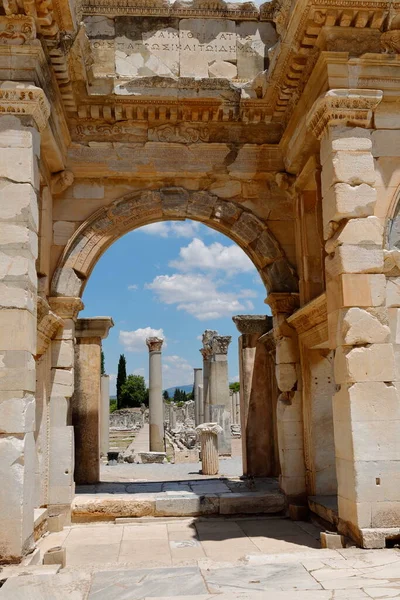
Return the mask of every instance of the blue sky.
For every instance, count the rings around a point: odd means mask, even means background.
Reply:
[[[193,381],[193,368],[202,366],[200,334],[206,329],[216,329],[222,335],[232,335],[228,356],[230,381],[238,381],[237,332],[231,318],[235,314],[269,314],[269,308],[264,302],[266,291],[255,268],[241,249],[228,238],[199,223],[187,220],[182,222],[162,222],[143,227],[127,234],[111,246],[98,262],[86,287],[83,298],[85,308],[80,317],[111,316],[115,322],[107,339],[103,343],[106,371],[111,377],[111,394],[115,394],[115,378],[119,356],[122,352],[126,356],[128,373],[138,373],[148,377],[148,352],[144,339],[150,334],[162,335],[165,339],[163,350],[163,388],[188,384]]]

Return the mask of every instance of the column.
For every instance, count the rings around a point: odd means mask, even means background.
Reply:
[[[272,310],[274,328],[273,333],[275,349],[275,373],[277,386],[280,392],[278,399],[276,415],[280,465],[281,469],[280,482],[281,488],[292,502],[305,502],[306,493],[304,447],[303,419],[301,386],[302,382],[298,375],[300,370],[299,363],[299,355],[297,335],[294,329],[287,324],[286,319],[298,308],[299,300],[298,294],[292,293],[270,293],[266,301]]]
[[[74,376],[75,386],[72,402],[72,423],[74,427],[75,441],[75,483],[80,484],[88,484],[97,483],[100,479],[100,429],[101,395],[100,385],[101,377],[101,340],[108,336],[109,329],[114,325],[110,317],[78,318],[75,333],[76,337],[75,356],[75,372]]]
[[[203,387],[202,383],[197,386],[198,390],[198,395],[200,411],[199,418],[200,416],[200,424],[204,422],[204,394]]]
[[[36,268],[38,237],[38,198],[40,183],[38,164],[40,157],[40,132],[45,129],[50,110],[44,91],[31,85],[2,82],[2,91],[8,88],[8,95],[3,94],[0,100],[0,242],[1,248],[0,293],[0,345],[1,367],[0,390],[0,452],[1,456],[0,471],[1,486],[0,499],[1,560],[17,560],[34,546],[33,527],[35,460],[35,398],[36,376],[35,370],[37,277]]]
[[[75,340],[75,326],[77,315],[83,308],[83,304],[80,298],[68,297],[50,297],[49,302],[50,307],[62,322],[62,326],[58,328],[51,342],[51,381],[49,411],[49,482],[48,507],[50,516],[64,515],[66,524],[69,520],[71,503],[75,492],[74,475],[74,432],[71,417],[71,400],[74,390],[74,370],[75,356],[74,352]]]
[[[195,412],[195,426],[199,425],[202,422],[201,417],[204,416],[204,408],[200,406],[199,396],[198,391],[198,387],[202,381],[202,368],[194,368],[194,390]]]
[[[219,453],[223,455],[231,455],[231,417],[227,355],[229,345],[231,341],[231,336],[223,336],[215,335],[211,341],[211,350],[212,352],[210,365],[209,384],[210,415],[211,421],[219,424],[223,431],[219,435]]]
[[[210,418],[210,414],[209,387],[209,376],[210,370],[211,352],[210,348],[205,347],[199,350],[203,358],[203,392],[204,422],[208,422]]]
[[[164,452],[165,450],[163,415],[162,382],[162,368],[161,351],[163,339],[155,337],[149,337],[146,341],[149,351],[149,408],[150,452]]]
[[[241,426],[243,472],[245,476],[260,477],[272,476],[274,469],[274,449],[273,442],[274,438],[273,417],[273,399],[268,396],[268,352],[264,344],[259,341],[260,336],[268,332],[272,327],[272,318],[264,315],[245,315],[233,317],[233,321],[241,334],[239,338],[239,368],[240,384]],[[234,402],[234,410],[236,414],[235,394],[233,394]]]
[[[240,420],[240,413],[241,415],[240,406],[240,394],[239,392],[235,392],[234,394],[235,402],[235,424],[236,424],[240,425],[241,421]]]
[[[101,383],[100,426],[100,455],[106,456],[109,449],[109,429],[110,425],[109,421],[110,411],[110,391],[109,393],[110,377],[107,375],[101,375]]]
[[[394,351],[388,326],[389,318],[387,307],[383,247],[385,222],[374,215],[377,196],[375,163],[373,153],[373,113],[383,96],[380,90],[331,90],[314,104],[308,119],[308,126],[321,141],[323,227],[327,256],[325,264],[329,338],[330,348],[335,349],[334,374],[338,390],[333,399],[334,432],[340,527],[343,532],[347,531],[365,547],[385,546],[384,528],[399,527],[399,494],[397,486],[395,494],[391,483],[398,480],[400,472],[399,430],[400,426],[399,397],[397,389]]]

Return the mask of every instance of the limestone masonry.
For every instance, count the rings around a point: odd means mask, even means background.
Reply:
[[[244,476],[277,478],[292,515],[308,506],[364,548],[382,547],[400,536],[400,4],[391,0],[276,0],[257,6],[251,2],[142,0],[0,1],[0,478],[0,560],[15,563],[34,548],[40,530],[35,530],[34,509],[46,508],[48,517],[69,524],[76,482],[93,483],[99,479],[100,453],[107,449],[107,391],[100,382],[100,345],[113,323],[110,317],[79,318],[83,290],[98,259],[121,236],[137,227],[164,220],[195,219],[228,236],[246,252],[259,272],[271,315],[239,315],[234,318],[239,334],[240,400],[229,395],[227,372],[228,338],[208,329],[204,334],[196,381],[195,424],[219,423],[218,453],[230,455],[233,435],[241,434]],[[161,398],[161,340],[148,340],[152,385],[150,389],[151,451],[164,452],[164,413]]]

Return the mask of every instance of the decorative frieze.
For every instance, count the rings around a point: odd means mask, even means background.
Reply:
[[[382,99],[384,93],[380,90],[344,89],[338,89],[329,91],[318,99],[309,113],[307,123],[308,127],[319,140],[323,136],[325,129],[329,126],[337,124],[342,124],[352,126],[357,126],[366,128],[370,126],[374,110]]]
[[[298,308],[299,304],[299,293],[270,293],[267,298],[265,303],[270,306],[273,315],[276,315],[282,313],[290,315]]]
[[[45,130],[50,113],[50,106],[43,90],[32,85],[12,82],[3,82],[0,87],[0,114],[6,114],[18,116],[30,116],[34,121],[39,131]]]
[[[34,19],[31,17],[18,14],[17,15],[7,16],[0,16],[0,45],[8,45],[12,46],[17,45],[22,45],[29,41],[36,39],[36,28]]]
[[[48,347],[58,328],[62,326],[64,322],[62,318],[53,312],[45,299],[39,296],[38,295],[37,302],[37,343],[36,358],[42,356]]]

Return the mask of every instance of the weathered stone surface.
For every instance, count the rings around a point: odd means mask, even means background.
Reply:
[[[140,457],[142,463],[146,464],[151,463],[161,463],[161,464],[165,462],[167,457],[165,452],[162,452],[152,451],[150,452],[140,452],[138,456]]]
[[[130,494],[118,494],[118,496],[109,498],[104,498],[93,496],[75,496],[72,506],[72,519],[76,522],[87,520],[113,520],[119,517],[134,517],[153,516],[155,512],[155,499],[151,496],[140,495],[137,499]]]
[[[391,344],[384,343],[380,344],[372,344],[368,346],[351,348],[340,347],[336,350],[335,363],[335,377],[336,383],[344,383],[368,381],[392,381],[394,378],[394,359],[393,348]]]
[[[387,324],[381,322],[378,317],[370,312],[355,307],[348,310],[343,317],[342,332],[342,339],[346,345],[361,345],[373,343],[384,343],[390,340],[390,330]]]
[[[246,493],[242,493],[220,494],[220,514],[236,514],[279,513],[285,509],[286,505],[285,498],[283,494],[279,492],[265,494],[261,492],[250,492]]]

